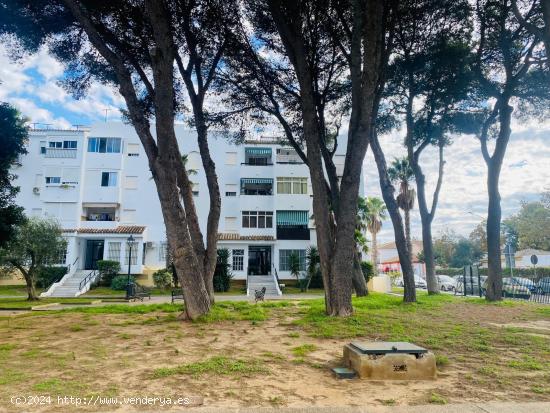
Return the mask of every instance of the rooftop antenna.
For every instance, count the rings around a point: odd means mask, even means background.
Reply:
[[[114,109],[106,108],[102,110],[106,111],[105,112],[105,123],[107,123],[108,113],[110,111]]]

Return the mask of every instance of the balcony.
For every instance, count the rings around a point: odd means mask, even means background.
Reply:
[[[310,231],[308,227],[309,219],[309,211],[305,210],[278,210],[276,218],[277,226],[277,239],[284,240],[310,240]]]
[[[305,226],[277,226],[277,240],[310,240],[310,230]]]
[[[276,159],[276,163],[281,164],[303,164],[302,160],[294,149],[286,148],[277,149]]]
[[[272,160],[272,152],[271,148],[267,147],[246,147],[245,150],[245,161],[242,165],[267,166],[273,165]]]
[[[240,195],[252,195],[269,196],[273,195],[273,179],[269,178],[241,178],[241,186]]]
[[[77,156],[77,149],[59,148],[51,148],[47,147],[49,148],[44,148],[45,150],[44,156],[47,158],[76,158]]]

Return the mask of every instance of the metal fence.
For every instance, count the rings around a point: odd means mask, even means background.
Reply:
[[[514,299],[531,301],[539,303],[550,304],[550,277],[533,275],[519,277],[512,274],[503,275],[502,297],[508,299]],[[462,275],[456,277],[455,294],[458,295],[484,297],[487,289],[487,277],[479,275],[478,266],[466,266]]]

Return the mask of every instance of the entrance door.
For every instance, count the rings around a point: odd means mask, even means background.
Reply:
[[[271,273],[271,246],[249,246],[248,263],[248,275],[267,275]]]
[[[85,269],[90,270],[97,269],[97,261],[103,259],[104,249],[104,240],[87,240],[86,248],[86,252]]]

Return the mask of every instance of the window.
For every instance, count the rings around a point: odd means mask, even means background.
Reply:
[[[125,177],[125,181],[124,188],[126,189],[133,190],[137,189],[138,183],[138,177],[136,176],[127,176]]]
[[[200,184],[191,182],[192,184],[192,195],[195,196],[199,196],[199,185]]]
[[[236,192],[226,192],[225,195],[227,197],[234,197],[236,196]]]
[[[130,143],[129,142],[127,146],[128,156],[131,157],[138,157],[139,155],[139,144]]]
[[[300,266],[299,271],[306,271],[306,250],[300,249],[290,250],[292,249],[280,249],[279,252],[279,271],[290,271],[290,255],[295,252],[299,258]]]
[[[77,141],[63,141],[63,149],[76,149],[77,147]]]
[[[62,250],[58,251],[57,257],[54,260],[53,264],[62,265],[63,265],[66,263],[67,255],[67,249],[65,248]]]
[[[167,263],[167,256],[168,252],[167,241],[161,241],[159,245],[159,250],[158,261],[163,263]]]
[[[308,194],[307,185],[307,178],[297,177],[277,177],[277,194]]]
[[[235,271],[243,271],[244,269],[244,250],[242,249],[236,249],[232,250],[232,270]]]
[[[59,141],[50,141],[48,145],[49,148],[62,148],[63,146],[63,142]]]
[[[126,224],[135,223],[136,219],[136,210],[134,209],[123,209],[121,223]]]
[[[40,154],[45,154],[46,152],[46,141],[40,141]]]
[[[61,182],[61,177],[52,177],[47,176],[45,179],[46,184],[60,184]]]
[[[238,186],[235,184],[225,184],[225,196],[228,197],[233,197],[237,195]]]
[[[242,211],[242,228],[273,228],[273,211]]]
[[[106,259],[114,261],[119,262],[120,262],[121,252],[121,242],[109,242],[108,247],[108,255],[107,253],[108,258]]]
[[[226,157],[225,164],[228,165],[236,165],[237,161],[237,152],[226,152]]]
[[[138,247],[139,243],[135,242],[131,249],[131,254],[130,265],[137,265],[137,260],[138,252],[139,248]],[[124,264],[128,265],[129,257],[129,253],[130,249],[128,245],[126,243],[125,252],[125,257]]]
[[[236,232],[237,230],[237,217],[225,217],[225,231],[230,232]]]
[[[121,138],[94,138],[90,137],[88,141],[88,152],[107,153],[121,153]]]
[[[113,187],[117,185],[117,172],[102,172],[101,182],[101,186],[104,187]]]

